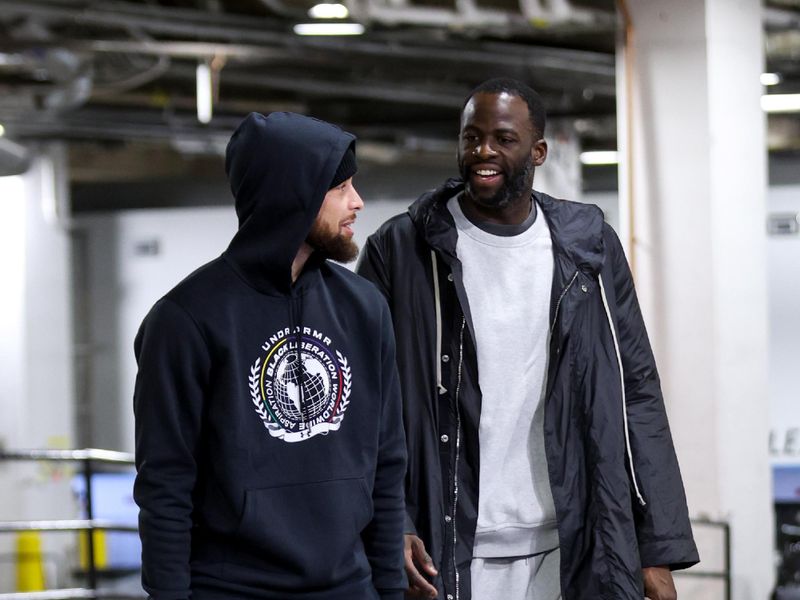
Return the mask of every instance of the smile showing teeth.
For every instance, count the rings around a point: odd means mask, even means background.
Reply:
[[[476,173],[481,176],[486,177],[493,176],[499,174],[499,172],[495,170],[481,169],[482,170],[477,170]]]

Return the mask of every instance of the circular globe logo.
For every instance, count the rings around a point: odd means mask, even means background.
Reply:
[[[319,434],[324,434],[338,430],[348,406],[352,383],[352,373],[347,359],[339,350],[331,351],[331,339],[316,330],[304,328],[302,332],[286,328],[269,337],[261,348],[267,354],[259,356],[251,367],[248,377],[251,400],[258,415],[271,436],[290,442],[302,441]]]

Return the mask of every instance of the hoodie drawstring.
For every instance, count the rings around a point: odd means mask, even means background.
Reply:
[[[448,391],[442,384],[441,354],[442,334],[441,301],[438,273],[438,264],[436,255],[434,250],[431,250],[431,254],[434,294],[436,327],[436,382],[438,393],[443,394]]]
[[[309,423],[309,418],[304,395],[305,391],[305,371],[301,348],[302,340],[302,300],[302,296],[297,297],[291,296],[289,300],[290,310],[290,323],[291,329],[294,333],[296,347],[295,352],[299,377],[298,384],[299,406],[304,422]],[[299,302],[301,304],[298,311],[295,305]],[[300,318],[296,315],[300,312]]]
[[[623,419],[626,450],[634,488],[639,502],[643,506],[647,505],[641,493],[637,482],[632,454],[628,423],[627,406],[623,366],[617,336],[607,298],[602,276],[599,276],[599,280],[601,295],[607,319],[611,332],[619,371],[622,399]]]

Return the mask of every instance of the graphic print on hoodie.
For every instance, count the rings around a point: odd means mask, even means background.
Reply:
[[[352,373],[347,359],[338,349],[333,353],[330,348],[331,340],[322,333],[309,328],[287,328],[271,336],[261,347],[265,357],[259,356],[251,367],[249,379],[251,395],[256,411],[270,434],[287,442],[299,442],[321,433],[325,434],[339,429],[349,402],[349,397],[352,390]]]
[[[137,477],[133,496],[140,507],[144,589],[155,599],[398,599],[403,598],[403,479],[405,472],[405,449],[391,319],[385,302],[376,289],[344,268],[312,254],[293,285],[290,267],[314,220],[345,151],[354,143],[354,137],[327,123],[288,113],[273,113],[266,117],[252,113],[236,131],[228,147],[226,165],[240,226],[224,255],[197,269],[156,303],[142,324],[134,346],[139,366],[135,391]]]

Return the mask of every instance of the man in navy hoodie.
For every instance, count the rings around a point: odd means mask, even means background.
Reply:
[[[387,305],[374,286],[328,260],[351,261],[357,253],[350,229],[363,203],[351,183],[355,170],[355,137],[328,123],[290,113],[253,114],[234,133],[227,148],[226,169],[235,198],[239,229],[223,255],[196,270],[157,302],[145,319],[134,344],[139,367],[134,395],[137,475],[134,496],[140,510],[144,588],[154,600],[290,599],[381,600],[402,598],[406,584],[403,569],[403,481],[406,459],[392,325]]]

